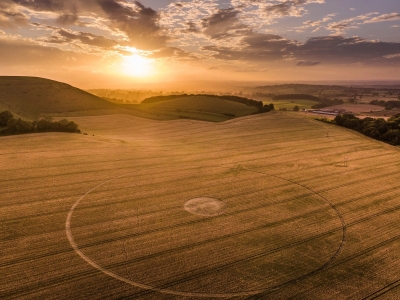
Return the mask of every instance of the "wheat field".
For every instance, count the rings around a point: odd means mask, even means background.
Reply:
[[[221,123],[212,123],[189,120],[157,121],[121,115],[70,118],[88,135],[56,133],[36,134],[2,137],[0,150],[1,226],[0,299],[212,299],[216,298],[255,299],[393,299],[400,297],[400,184],[400,149],[372,140],[354,132],[293,114],[275,112],[239,118]],[[215,205],[224,209],[213,215],[199,215],[184,209],[190,201],[201,197],[215,199]]]

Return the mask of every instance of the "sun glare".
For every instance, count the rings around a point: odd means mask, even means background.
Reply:
[[[123,59],[123,67],[124,73],[131,76],[144,77],[152,75],[154,72],[153,60],[144,57],[137,54],[134,54],[130,56],[125,56]]]

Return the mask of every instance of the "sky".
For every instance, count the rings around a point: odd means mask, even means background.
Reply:
[[[398,0],[172,0],[0,0],[0,75],[38,76],[66,82],[84,88],[125,88],[165,83],[180,84],[184,87],[197,82],[276,82],[390,80],[400,80],[400,4]]]

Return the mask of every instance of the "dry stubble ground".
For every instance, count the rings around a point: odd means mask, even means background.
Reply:
[[[392,299],[399,296],[400,210],[400,154],[398,149],[372,140],[350,131],[291,114],[272,113],[237,119],[219,124],[184,120],[159,122],[125,116],[82,117],[74,119],[88,135],[60,134],[39,134],[3,137],[0,150],[1,230],[0,297],[8,299],[67,299],[78,298],[197,299],[196,295],[207,299],[215,296],[257,299],[285,299],[291,297],[301,299],[362,299],[383,294],[383,298]],[[187,200],[199,197],[209,197],[225,201],[227,208],[223,214],[213,217],[192,215],[183,208]],[[66,218],[71,216],[70,231],[66,231]],[[81,254],[74,251],[66,234]],[[343,166],[344,157],[348,157],[348,167]]]

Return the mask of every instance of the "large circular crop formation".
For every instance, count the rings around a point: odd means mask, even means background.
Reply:
[[[315,274],[334,260],[344,243],[345,228],[341,216],[329,201],[308,188],[280,177],[238,168],[188,168],[180,170],[146,170],[139,174],[133,173],[103,182],[78,199],[69,212],[66,223],[67,235],[72,246],[81,257],[98,270],[114,278],[143,289],[186,296],[219,297],[249,295],[275,289]]]

